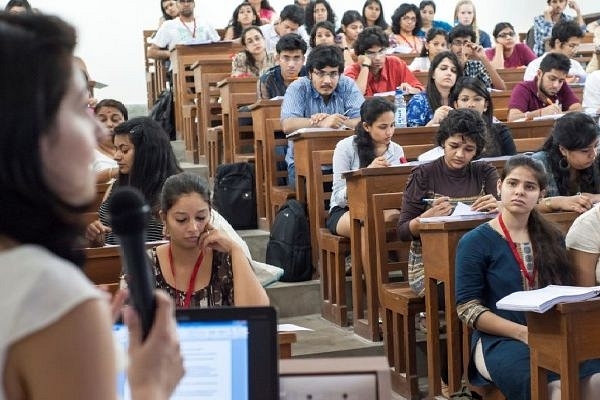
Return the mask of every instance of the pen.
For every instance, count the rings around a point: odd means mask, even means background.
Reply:
[[[345,116],[352,110],[350,109],[349,109],[345,111],[342,115]]]
[[[427,204],[434,204],[432,203],[436,200],[432,198],[422,198],[421,201],[422,203]]]

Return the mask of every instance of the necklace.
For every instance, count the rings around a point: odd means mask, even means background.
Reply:
[[[193,24],[193,30],[191,30],[189,26],[185,23],[181,17],[179,17],[180,21],[184,26],[189,33],[191,34],[192,38],[195,38],[196,32],[196,20],[194,17]]]
[[[189,308],[191,301],[191,297],[194,290],[194,286],[196,278],[198,272],[203,259],[203,251],[201,250],[193,269],[188,285],[187,291],[185,293],[185,298],[183,304],[178,296],[177,301],[177,307],[184,308]],[[171,245],[169,245],[168,254],[170,266],[174,282],[174,287],[177,291],[176,274],[173,259],[172,250]]]
[[[537,271],[534,264],[532,273],[530,274],[525,265],[523,259],[520,255],[517,250],[516,245],[512,239],[510,233],[506,227],[503,221],[501,212],[498,217],[498,221],[501,228],[504,234],[506,240],[516,260],[523,275],[526,279],[529,285],[529,289],[534,289],[535,285]]]

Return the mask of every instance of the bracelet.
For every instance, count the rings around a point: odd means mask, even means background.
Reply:
[[[551,199],[552,198],[548,197],[544,199],[544,207],[551,211],[553,211],[552,207],[551,206]]]
[[[365,67],[370,68],[370,65],[366,64],[365,65],[364,63],[360,65],[363,67]]]

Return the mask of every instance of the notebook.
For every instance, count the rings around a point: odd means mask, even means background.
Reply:
[[[526,291],[521,291],[512,293],[499,300],[496,304],[499,309],[518,311],[530,311],[543,313],[551,308],[555,305],[562,302],[575,302],[587,300],[600,295],[600,286],[590,287],[560,286],[561,285],[549,285],[544,288]]]
[[[276,313],[272,307],[257,307],[251,308],[235,307],[227,308],[188,309],[176,310],[177,326],[186,373],[173,395],[172,400],[192,399],[215,400],[274,400],[279,398],[278,371],[278,351]],[[116,324],[114,330],[118,343],[127,349],[127,327],[121,324]],[[130,392],[124,372],[118,379],[119,397],[124,400],[130,399]]]

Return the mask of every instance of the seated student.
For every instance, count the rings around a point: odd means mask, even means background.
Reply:
[[[417,34],[418,36],[422,37],[426,37],[429,31],[433,29],[440,29],[448,33],[452,28],[452,26],[446,22],[438,20],[435,20],[436,6],[435,2],[430,0],[424,0],[420,2],[419,7],[421,19],[421,28]]]
[[[99,140],[95,153],[95,160],[93,164],[93,168],[96,173],[96,179],[98,183],[110,181],[118,175],[118,164],[114,159],[115,147],[113,142],[114,128],[123,122],[128,120],[128,113],[127,109],[121,102],[111,99],[104,99],[97,103],[94,109],[94,113],[96,117],[106,128],[109,134]]]
[[[245,1],[241,3],[234,9],[232,17],[225,31],[223,40],[231,40],[240,39],[243,30],[251,26],[258,26],[262,25],[259,15],[249,2]]]
[[[161,16],[159,19],[158,27],[160,27],[165,21],[174,19],[179,16],[179,8],[176,0],[160,0],[161,10]]]
[[[452,106],[457,109],[464,108],[469,108],[478,112],[483,118],[486,123],[485,138],[485,146],[481,154],[482,157],[495,157],[507,155],[513,155],[517,153],[510,129],[505,125],[496,120],[493,115],[493,105],[491,95],[479,79],[471,77],[461,77],[457,82],[450,94],[449,101]]]
[[[535,17],[533,21],[534,41],[533,51],[537,56],[541,56],[545,51],[545,42],[551,35],[551,31],[556,23],[574,20],[584,31],[585,25],[580,8],[576,1],[572,0],[568,1],[562,0],[546,0],[547,4],[542,14]],[[564,12],[568,2],[569,7],[574,10],[576,14],[575,18],[565,13]]]
[[[404,92],[411,94],[420,93],[423,89],[423,85],[411,72],[404,61],[397,57],[384,55],[388,40],[386,33],[379,27],[370,27],[363,30],[358,36],[355,46],[355,53],[358,57],[358,62],[346,67],[344,71],[344,75],[355,80],[357,85],[362,93],[367,96],[371,96],[377,93],[393,91],[400,86]]]
[[[472,0],[461,0],[456,3],[454,14],[454,20],[455,26],[462,26],[471,28],[473,30],[475,37],[472,42],[481,46],[484,48],[491,48],[491,41],[489,35],[484,31],[478,28],[476,17],[476,10]]]
[[[169,243],[155,247],[151,251],[157,288],[163,289],[172,297],[178,308],[229,306],[264,306],[269,304],[269,299],[253,271],[250,262],[241,246],[226,233],[218,229],[210,222],[212,211],[208,183],[200,176],[188,173],[182,173],[166,178],[160,197],[160,215]]]
[[[485,146],[485,123],[477,111],[466,109],[450,110],[442,121],[436,135],[436,143],[443,148],[443,156],[432,162],[419,165],[412,171],[405,188],[398,225],[398,235],[401,240],[411,242],[409,256],[409,272],[408,280],[411,287],[420,296],[424,296],[424,270],[420,237],[419,218],[424,217],[443,216],[451,214],[458,201],[465,202],[475,211],[497,211],[497,188],[498,174],[495,167],[485,162],[473,162],[481,153]],[[424,202],[423,199],[432,199],[432,202]]]
[[[594,36],[593,41],[595,48],[594,52],[591,59],[588,62],[586,66],[586,73],[589,74],[600,69],[600,64],[599,60],[600,56],[600,19],[588,24],[587,31],[593,33]]]
[[[390,101],[380,97],[374,97],[365,100],[360,109],[361,121],[356,125],[355,134],[339,141],[336,145],[333,157],[333,185],[327,226],[331,233],[342,236],[350,237],[351,223],[347,199],[346,182],[341,173],[361,168],[382,167],[398,165],[405,162],[403,148],[392,140],[395,127],[394,117],[395,113],[395,106]]]
[[[267,70],[275,65],[275,59],[274,55],[267,52],[265,48],[265,41],[262,32],[258,26],[251,26],[244,29],[241,36],[241,43],[245,49],[237,54],[232,61],[232,77],[258,77]]]
[[[86,237],[92,246],[101,246],[105,244],[117,244],[117,239],[112,232],[108,210],[108,205],[110,197],[116,188],[122,186],[131,186],[141,191],[152,210],[147,229],[147,241],[163,240],[162,224],[158,217],[159,193],[166,178],[181,171],[174,154],[167,134],[155,121],[147,117],[136,117],[115,127],[113,140],[115,148],[114,159],[118,162],[119,174],[111,189],[108,199],[101,204],[99,211],[99,220],[88,225]]]
[[[265,39],[267,53],[274,54],[276,51],[276,45],[279,39],[284,35],[290,33],[298,33],[308,44],[308,35],[303,26],[304,22],[304,10],[300,7],[291,3],[283,8],[279,16],[279,20],[270,24],[265,24],[261,26],[261,30]]]
[[[204,41],[220,41],[220,38],[216,30],[210,24],[199,17],[194,16],[195,1],[179,1],[180,13],[178,18],[166,21],[162,24],[156,33],[148,50],[148,57],[159,59],[166,59],[170,58],[171,51],[176,45],[181,44],[192,43]]]
[[[253,7],[255,11],[260,17],[261,25],[269,24],[274,22],[276,20],[277,16],[275,9],[270,5],[269,0],[248,0]]]
[[[257,99],[269,99],[284,95],[288,86],[299,77],[306,76],[306,69],[304,66],[305,55],[307,48],[306,42],[297,34],[292,33],[284,35],[277,43],[276,48],[277,53],[275,57],[276,65],[262,74],[258,82],[258,88]]]
[[[411,64],[407,67],[412,71],[428,71],[430,67],[431,62],[438,53],[448,50],[448,35],[446,31],[438,28],[433,28],[428,31],[425,39],[425,43],[419,57],[415,57]]]
[[[395,10],[391,18],[391,29],[392,33],[389,36],[389,47],[394,49],[394,51],[406,54],[420,54],[423,46],[422,38],[418,36],[421,26],[421,17],[419,9],[413,4],[403,3]]]
[[[308,76],[298,79],[289,86],[285,94],[281,108],[281,123],[284,133],[290,133],[301,128],[322,127],[337,129],[344,127],[354,128],[359,120],[359,109],[364,100],[362,95],[353,80],[341,74],[343,70],[343,58],[341,49],[336,46],[317,46],[309,55],[306,65]],[[293,142],[289,141],[286,159],[288,167],[288,185],[295,186],[295,170]]]
[[[373,26],[377,26],[381,27],[384,31],[388,31],[389,25],[386,21],[381,0],[365,0],[362,10],[363,22],[364,29],[365,28]]]
[[[462,68],[458,59],[454,53],[448,51],[444,51],[437,54],[431,63],[428,74],[428,84],[424,92],[419,93],[413,96],[409,101],[407,105],[407,126],[430,126],[440,124],[452,108],[449,99],[450,93],[454,86],[459,76],[462,76]]]
[[[505,84],[503,80],[489,61],[482,46],[477,44],[475,34],[471,27],[463,25],[457,25],[449,33],[450,50],[456,54],[463,68],[463,75],[479,78],[485,84],[488,89],[492,88],[500,90],[505,90]]]
[[[495,42],[494,47],[485,50],[486,56],[490,60],[493,67],[497,69],[525,67],[537,57],[530,48],[524,43],[518,42],[518,36],[512,24],[508,22],[501,22],[495,25],[493,33]]]
[[[502,180],[497,183],[502,205],[499,216],[466,233],[460,240],[456,252],[455,288],[458,317],[473,329],[469,381],[475,385],[488,385],[493,382],[507,399],[528,400],[531,396],[530,350],[527,344],[528,331],[525,313],[498,309],[495,302],[516,291],[536,289],[551,284],[574,285],[573,269],[569,262],[561,233],[535,210],[536,204],[546,188],[546,178],[543,166],[530,157],[519,155],[508,160],[502,172]],[[597,399],[600,395],[600,359],[580,363],[581,399]],[[560,398],[560,383],[556,374],[549,374],[548,399]]]
[[[354,52],[354,45],[360,32],[364,29],[362,17],[358,11],[354,10],[347,10],[343,15],[341,21],[341,25],[337,32],[336,39],[336,43],[342,48],[345,62],[345,66],[350,65],[356,61],[356,55]]]
[[[316,23],[311,31],[309,39],[309,45],[310,49],[311,49],[319,45],[336,45],[335,40],[335,27],[331,22],[327,21],[321,21]]]
[[[600,70],[592,72],[588,76],[584,88],[582,106],[586,111],[589,110],[593,113],[600,114]]]
[[[316,23],[320,22],[329,21],[335,28],[336,18],[334,11],[331,6],[327,0],[316,0],[310,2],[307,6],[305,10],[305,19],[304,26],[307,32],[312,32],[313,29]]]
[[[584,34],[580,27],[574,21],[560,22],[554,25],[552,29],[552,35],[549,42],[551,50],[539,57],[529,63],[525,71],[523,81],[533,80],[538,70],[543,59],[550,53],[563,54],[570,59],[570,67],[567,76],[567,83],[572,83],[585,82],[587,74],[584,69],[578,61],[573,59],[577,53],[577,49]]]
[[[543,199],[538,209],[543,212],[562,211],[574,211],[582,213],[591,208],[593,203],[600,202],[600,160],[598,156],[598,150],[600,130],[592,118],[584,113],[574,112],[565,115],[556,121],[550,135],[542,147],[541,151],[534,153],[533,157],[543,162],[548,176],[548,186]]]
[[[542,61],[534,80],[521,82],[513,88],[509,102],[508,122],[520,119],[530,119],[543,116],[558,114],[568,111],[578,111],[582,109],[580,102],[566,83],[566,78],[570,65],[570,61],[564,54],[550,53]]]
[[[4,9],[6,12],[14,14],[24,13],[28,13],[33,12],[32,8],[28,0],[9,0]]]
[[[568,250],[569,258],[575,268],[575,284],[578,286],[593,286],[600,285],[600,206],[595,205],[575,219],[566,236],[565,242]]]

